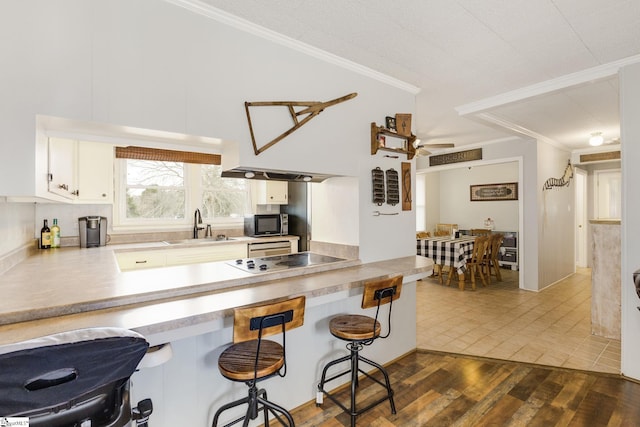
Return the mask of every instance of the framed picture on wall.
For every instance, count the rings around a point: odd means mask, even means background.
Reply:
[[[512,183],[487,184],[475,185],[470,185],[470,201],[487,201],[518,200],[518,185],[517,181]]]

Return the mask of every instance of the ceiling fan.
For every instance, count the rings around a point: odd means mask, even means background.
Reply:
[[[420,139],[416,139],[413,145],[416,150],[416,155],[421,156],[427,156],[433,153],[428,148],[437,149],[452,148],[456,145],[452,143],[423,143]]]

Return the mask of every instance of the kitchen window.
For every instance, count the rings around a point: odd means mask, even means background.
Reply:
[[[181,229],[186,226],[192,227],[194,209],[200,209],[205,222],[212,224],[241,225],[245,214],[249,214],[251,209],[249,187],[245,179],[221,178],[221,166],[217,165],[151,160],[129,159],[116,159],[116,189],[114,211],[114,227],[125,229],[156,228],[160,226],[171,229]]]

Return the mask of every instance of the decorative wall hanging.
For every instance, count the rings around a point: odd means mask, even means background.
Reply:
[[[356,97],[358,93],[352,93],[345,96],[325,102],[284,101],[249,102],[245,102],[245,108],[255,155],[259,154],[295,131],[322,112],[326,108],[338,104]],[[262,107],[265,106],[283,106],[287,107],[290,115],[295,125],[258,149],[252,125],[250,113],[250,107]],[[295,109],[295,107],[307,107],[297,111]],[[302,120],[298,121],[298,117],[307,115]]]
[[[543,185],[543,191],[561,187],[569,186],[570,181],[573,177],[573,168],[569,160],[566,168],[562,177],[560,178],[551,178],[547,179]]]
[[[406,136],[411,136],[411,114],[403,113],[397,113],[395,116],[395,121],[396,131],[399,135]]]
[[[410,211],[412,208],[412,199],[411,176],[411,163],[407,162],[401,162],[402,184],[402,211]]]
[[[388,169],[386,172],[386,178],[387,198],[386,203],[394,206],[399,203],[400,199],[399,184],[398,172],[393,169]]]
[[[438,155],[433,155],[429,157],[429,166],[435,166],[449,164],[454,163],[471,161],[476,160],[482,160],[482,148],[474,149]]]
[[[372,202],[380,206],[385,202],[385,193],[384,176],[384,172],[378,167],[372,170]]]
[[[489,184],[477,185],[470,185],[470,201],[491,201],[518,200],[518,185],[517,181],[512,183]]]

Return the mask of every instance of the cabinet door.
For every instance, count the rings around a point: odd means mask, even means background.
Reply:
[[[266,194],[267,203],[278,204],[288,204],[288,183],[284,181],[267,181]]]
[[[257,180],[253,182],[254,188],[257,194],[256,201],[257,204],[288,204],[288,183],[285,181],[271,181]]]
[[[76,190],[76,141],[71,139],[57,138],[49,138],[48,157],[48,166],[49,180],[48,191],[69,199],[74,199]]]
[[[84,203],[113,203],[113,170],[114,160],[113,146],[109,144],[92,142],[80,141],[78,144],[78,161],[77,165],[78,175],[78,194],[77,201]]]

